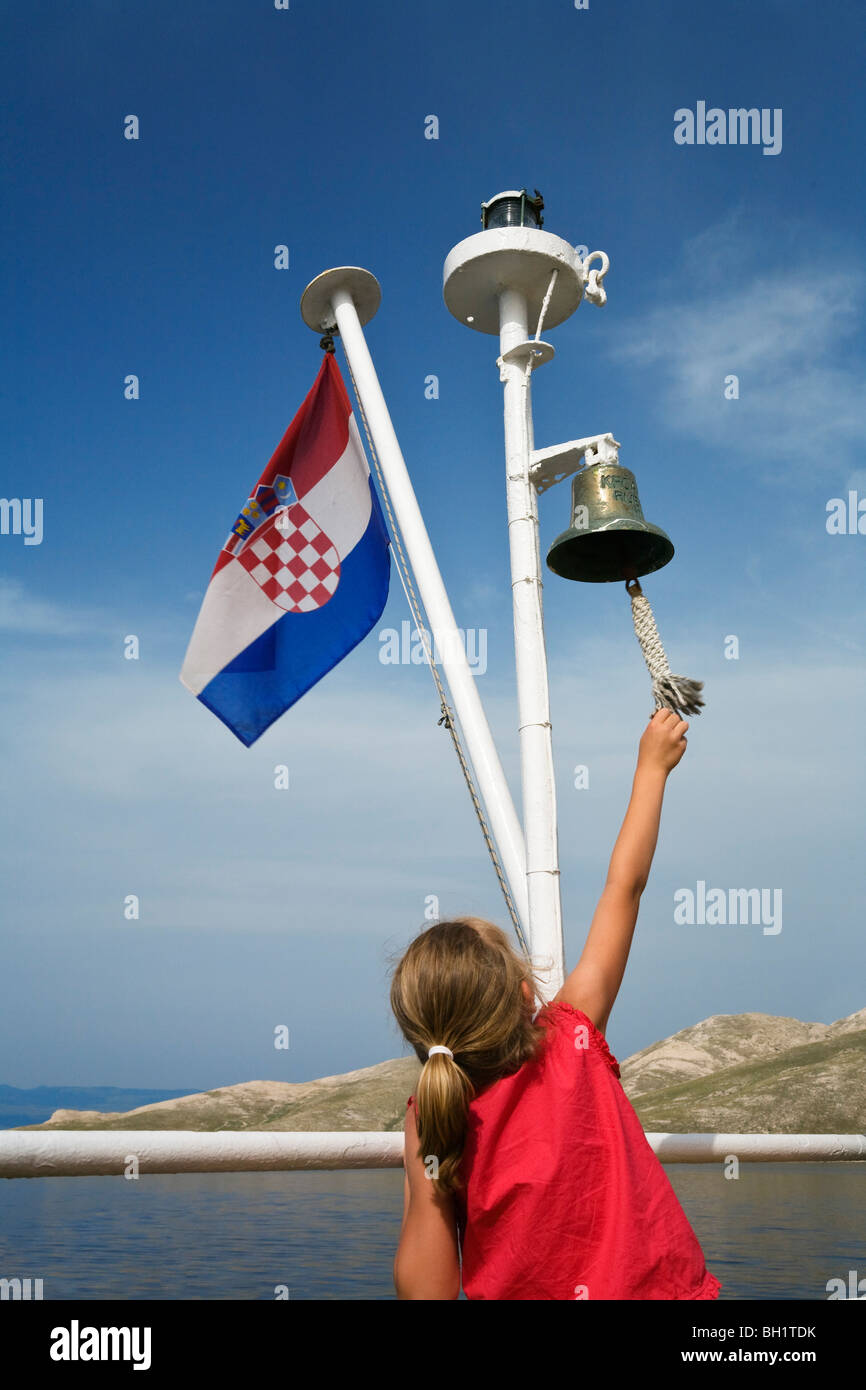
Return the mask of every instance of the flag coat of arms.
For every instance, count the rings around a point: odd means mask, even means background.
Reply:
[[[237,518],[218,557],[183,663],[180,680],[248,746],[367,635],[384,611],[390,579],[389,540],[348,395],[333,354],[327,353],[310,391]]]

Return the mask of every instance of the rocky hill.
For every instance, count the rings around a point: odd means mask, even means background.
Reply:
[[[713,1016],[631,1056],[621,1063],[622,1082],[647,1131],[866,1133],[866,1013],[865,1009],[828,1025],[755,1013]],[[50,1120],[28,1129],[265,1130],[395,1130],[402,1127],[406,1101],[416,1082],[420,1063],[410,1057],[304,1083],[253,1081],[113,1113],[64,1109],[55,1111]]]
[[[665,1132],[804,1133],[866,1133],[866,1028],[784,1050],[764,1059],[725,1067],[688,1082],[656,1087],[643,1094],[632,1093],[630,1097],[645,1129]]]
[[[866,1128],[866,1013],[865,1008],[829,1025],[755,1013],[713,1016],[635,1054],[621,1064],[622,1082],[647,1131],[692,1132],[862,1133]]]
[[[172,1130],[282,1130],[286,1131],[345,1130],[392,1130],[402,1127],[406,1102],[413,1089],[421,1066],[414,1057],[390,1060],[373,1066],[304,1083],[252,1081],[114,1113],[59,1108],[44,1124],[20,1127],[29,1129]]]
[[[17,1127],[34,1126],[47,1120],[59,1109],[93,1109],[99,1113],[118,1112],[188,1095],[189,1088],[163,1088],[155,1089],[108,1087],[45,1086],[22,1088],[0,1084],[0,1130]]]
[[[631,1098],[674,1083],[694,1080],[726,1068],[776,1056],[790,1049],[866,1029],[866,1008],[829,1025],[757,1013],[712,1016],[640,1051],[621,1063],[622,1081]]]

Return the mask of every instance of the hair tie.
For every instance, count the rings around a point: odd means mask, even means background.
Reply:
[[[453,1059],[453,1052],[447,1047],[443,1045],[433,1045],[428,1052],[428,1059],[436,1053],[442,1053],[446,1054]]]

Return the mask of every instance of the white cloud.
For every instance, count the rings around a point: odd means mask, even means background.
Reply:
[[[661,301],[642,315],[624,324],[612,354],[646,369],[645,383],[655,394],[658,413],[669,430],[730,450],[730,464],[740,462],[772,478],[782,462],[787,477],[793,464],[837,476],[841,460],[857,461],[866,436],[866,408],[862,387],[862,364],[851,345],[862,324],[866,277],[859,266],[813,252],[805,259],[801,251],[781,249],[770,269],[757,258],[743,209],[735,209],[725,220],[684,244],[679,268],[660,284]],[[725,377],[739,377],[739,399],[724,397]]]
[[[155,661],[79,668],[44,657],[5,675],[0,685],[0,727],[16,731],[3,755],[7,795],[0,844],[11,935],[6,958],[26,963],[53,938],[95,953],[86,964],[101,1041],[106,1017],[142,1009],[141,991],[159,999],[182,950],[196,962],[187,936],[201,934],[201,961],[215,960],[213,989],[230,999],[235,979],[222,941],[241,933],[243,959],[253,961],[239,987],[258,999],[271,987],[276,955],[313,1019],[332,1016],[336,971],[349,971],[367,1001],[386,978],[383,952],[398,949],[422,925],[426,895],[438,895],[442,914],[469,910],[508,922],[447,734],[436,726],[438,708],[427,673],[408,667],[358,676],[344,665],[307,696],[249,751],[178,684],[177,671]],[[707,678],[708,711],[692,723],[689,752],[669,785],[657,858],[617,1027],[626,1052],[711,1013],[757,1008],[830,1019],[862,1003],[850,990],[861,948],[856,886],[862,802],[861,715],[866,689],[863,664],[829,664],[803,642],[794,668],[772,651],[721,668],[689,643],[688,673]],[[648,677],[634,640],[587,633],[576,665],[573,638],[552,643],[551,674],[565,932],[569,964],[577,957],[628,797],[637,746],[651,707]],[[671,928],[672,890],[700,879],[729,885],[784,887],[785,931],[750,946],[723,935],[685,938]],[[482,698],[518,799],[516,715],[512,681],[483,678]],[[172,1002],[163,1025],[179,1055],[187,1056],[188,1013]],[[40,982],[38,1006],[44,1014],[69,997],[66,978]],[[375,1057],[400,1051],[384,1009]],[[129,892],[141,895],[141,922],[124,922],[123,901]],[[192,1008],[197,1027],[210,1036],[209,994]],[[272,770],[278,761],[290,765],[290,790],[275,791]],[[590,790],[574,789],[572,768],[589,765]],[[341,1008],[362,1009],[342,985]],[[839,969],[822,974],[815,965],[833,956]],[[747,967],[746,949],[766,953]],[[310,1060],[309,1075],[328,1067]]]
[[[3,577],[0,581],[0,631],[23,633],[42,636],[72,636],[86,631],[88,626],[86,615],[63,605],[33,597],[27,593],[20,581]]]

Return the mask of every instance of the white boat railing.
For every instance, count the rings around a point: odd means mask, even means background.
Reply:
[[[388,1132],[120,1131],[40,1131],[0,1130],[0,1178],[15,1178],[224,1172],[377,1169],[402,1167],[403,1132]],[[723,1163],[735,1157],[740,1162],[866,1161],[866,1134],[646,1133],[650,1145],[663,1163]]]

